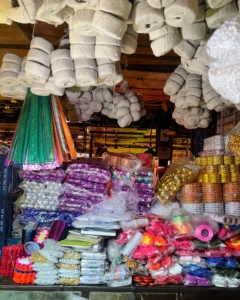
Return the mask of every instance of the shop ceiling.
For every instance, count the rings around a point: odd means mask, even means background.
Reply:
[[[162,91],[165,83],[169,76],[180,63],[180,58],[172,51],[161,57],[155,57],[152,52],[148,35],[139,34],[138,41],[138,47],[136,53],[132,55],[127,55],[122,54],[121,61],[122,68],[125,80],[127,80],[129,87],[136,93],[141,93],[146,106],[150,112],[154,110],[162,108],[171,110],[170,106],[169,97]],[[57,48],[60,40],[66,35],[68,26],[66,23],[56,27],[42,22],[38,22],[33,29],[34,25],[13,23],[11,26],[0,24],[0,63],[5,53],[13,53],[23,57],[27,54],[34,30],[34,35],[44,38],[53,44]],[[12,131],[16,122],[22,103],[21,101],[15,101],[9,98],[0,97],[0,132]],[[132,138],[134,130],[118,129],[118,132],[125,132],[127,136],[124,141],[128,140],[128,144],[132,144]],[[144,128],[150,128],[151,120],[151,113],[145,118],[149,121],[143,125],[136,124],[144,132]],[[116,128],[112,135],[107,131],[108,142],[114,143]],[[72,133],[81,135],[82,129],[79,130],[80,127],[73,126],[71,129]],[[104,138],[100,135],[97,138],[96,142],[102,143]],[[149,132],[143,142],[149,145]],[[11,117],[13,121],[11,125],[4,125],[4,122],[11,123]],[[108,124],[108,127],[114,127],[114,124]],[[94,136],[98,135],[99,133],[95,130]],[[156,133],[152,131],[152,136]],[[88,131],[88,135],[91,133]]]

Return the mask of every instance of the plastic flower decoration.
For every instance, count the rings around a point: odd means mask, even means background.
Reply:
[[[39,232],[38,232],[34,238],[34,243],[35,241],[38,245],[42,245],[48,237],[50,230],[46,228],[41,229]]]

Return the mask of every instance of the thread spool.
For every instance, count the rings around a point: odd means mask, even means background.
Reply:
[[[223,163],[223,156],[221,155],[217,155],[219,156],[213,156],[213,165],[222,165]]]
[[[148,219],[134,219],[132,220],[124,221],[120,222],[120,225],[121,227],[124,231],[127,230],[139,228],[146,227],[149,223]]]
[[[230,180],[231,183],[238,183],[240,180],[240,173],[231,173]]]
[[[234,164],[236,165],[240,165],[240,156],[234,156]]]
[[[238,217],[234,216],[235,222],[234,226],[235,225],[239,225],[240,223],[240,217]]]
[[[232,225],[232,217],[227,215],[223,215],[207,212],[205,212],[204,215],[210,218],[214,221],[218,223],[229,225]]]
[[[197,165],[201,165],[201,159],[202,158],[198,157],[196,158],[195,159],[195,164]]]
[[[231,177],[230,173],[224,173],[226,174],[222,174],[220,175],[221,179],[221,183],[227,183],[231,181]]]
[[[214,173],[218,173],[218,167],[216,166],[208,165],[210,166],[206,166],[206,173],[210,174]]]
[[[213,161],[213,156],[208,156],[207,159],[207,164],[209,165],[213,165],[214,163],[213,164],[214,159]]]
[[[202,174],[202,180],[204,183],[208,183],[209,181],[209,174]]]
[[[217,166],[217,167],[219,175],[220,174],[229,173],[230,172],[230,168],[229,165],[221,165]]]
[[[224,165],[229,165],[234,163],[234,159],[233,156],[224,156]]]
[[[229,166],[230,172],[233,173],[240,173],[240,165],[236,165],[232,164],[230,165]]]
[[[199,225],[195,230],[195,234],[196,238],[197,238],[202,241],[204,242],[208,242],[213,238],[214,234],[213,230],[210,226],[206,224],[201,224],[203,225]]]
[[[221,178],[220,174],[208,174],[208,179],[210,183],[220,183],[221,182]]]
[[[200,170],[199,169],[199,174],[202,174],[207,173],[207,166],[202,166]]]
[[[203,181],[203,174],[198,174],[197,179],[196,177],[197,182],[202,183]]]
[[[201,157],[201,165],[204,166],[208,165],[208,157]]]

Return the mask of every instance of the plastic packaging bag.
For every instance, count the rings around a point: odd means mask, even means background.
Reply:
[[[158,199],[163,203],[167,203],[168,201],[173,200],[176,195],[178,192],[181,186],[187,183],[190,183],[195,180],[199,171],[201,167],[192,163],[190,159],[188,158],[181,158],[173,163],[168,169],[160,180],[156,190]]]
[[[104,152],[102,156],[110,165],[115,167],[121,170],[132,172],[137,172],[142,166],[142,160],[138,158],[134,155],[130,153],[123,153],[119,154],[107,152]]]
[[[226,150],[230,152],[232,152],[238,155],[240,155],[240,123],[238,123],[231,131],[227,132],[226,136],[227,135],[231,136],[230,137],[229,141],[226,147]]]
[[[171,210],[170,215],[171,219],[177,230],[179,235],[191,235],[193,232],[193,227],[191,223],[191,219],[192,215],[188,212],[184,210],[179,208],[180,209],[175,209]]]

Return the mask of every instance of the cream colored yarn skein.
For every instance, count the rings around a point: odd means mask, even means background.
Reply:
[[[135,5],[132,12],[133,23],[133,27],[136,32],[141,33],[148,33],[154,30],[162,27],[164,23],[164,17],[163,10],[161,9],[156,9],[150,6],[147,1],[142,1]]]
[[[164,12],[165,18],[165,22],[170,25],[174,27],[181,27],[186,26],[193,23],[196,20],[198,11],[198,0],[177,0],[165,8]]]

